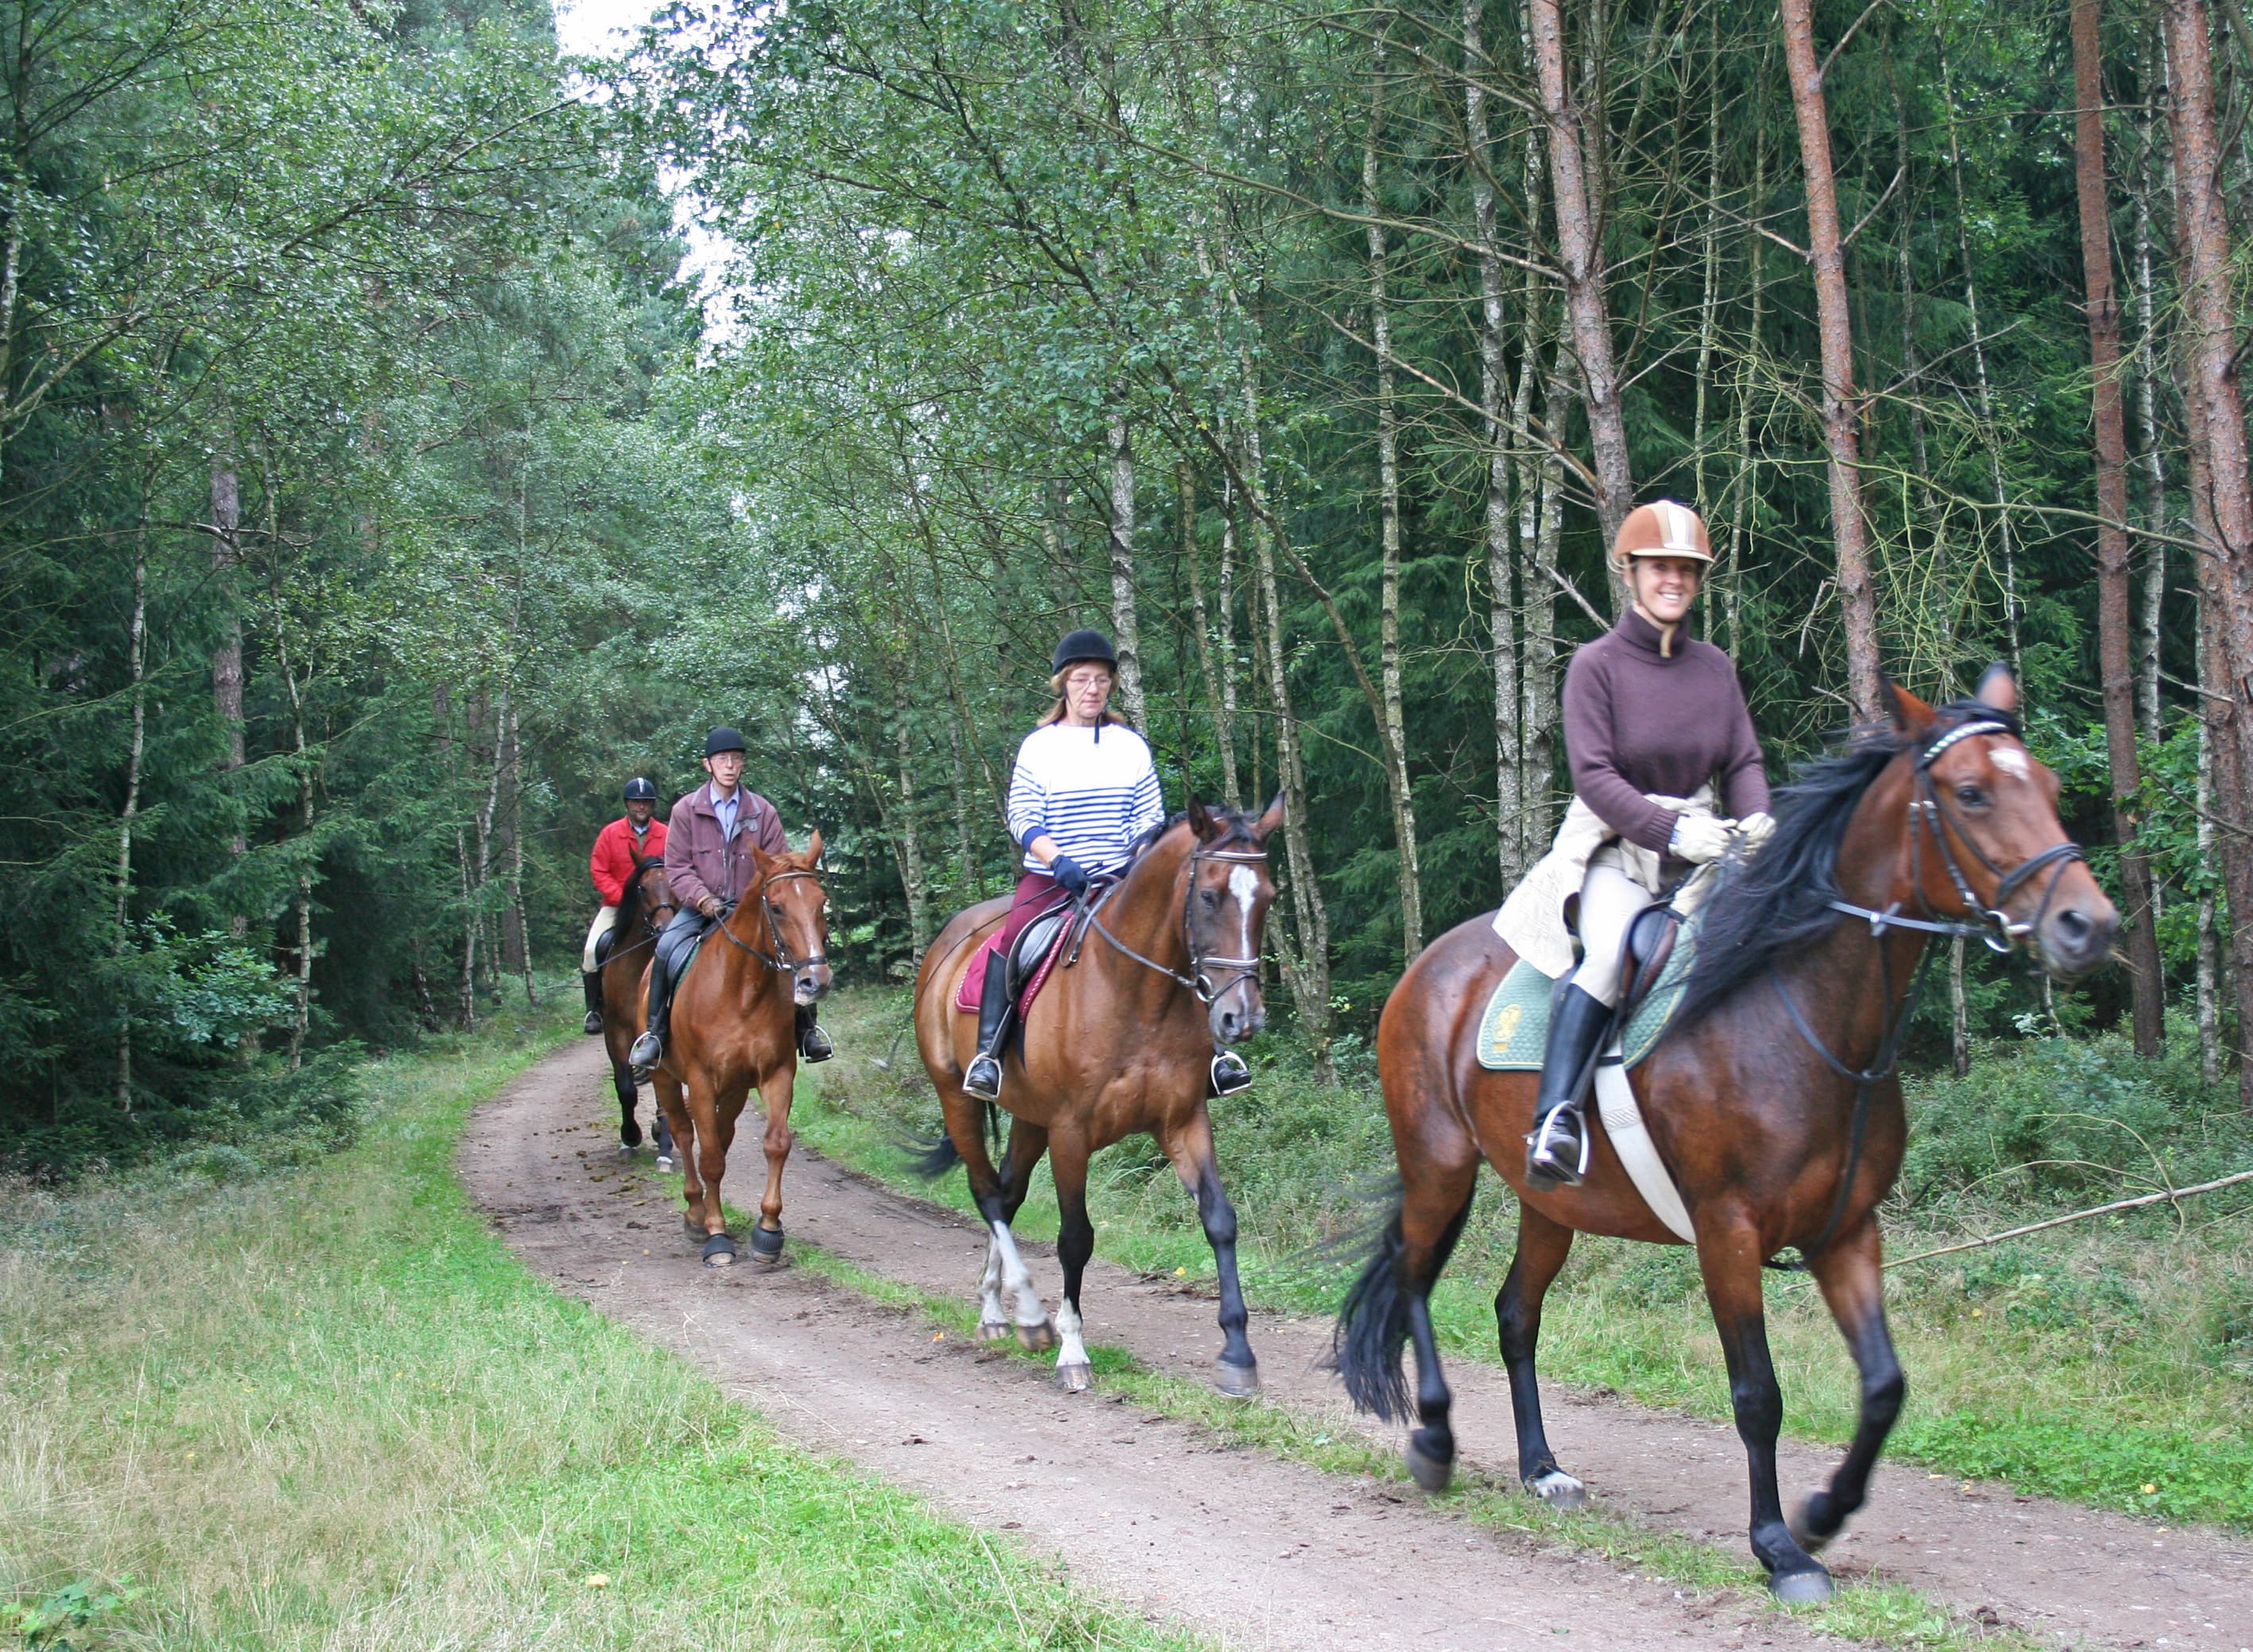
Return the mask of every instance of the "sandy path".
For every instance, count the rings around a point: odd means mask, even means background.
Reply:
[[[617,1164],[607,1068],[591,1041],[550,1057],[478,1110],[459,1156],[463,1178],[518,1252],[574,1294],[699,1363],[792,1435],[1065,1559],[1075,1575],[1147,1611],[1173,1614],[1234,1646],[1302,1647],[1350,1632],[1380,1645],[1555,1647],[1559,1625],[1580,1646],[1813,1644],[1780,1616],[1695,1600],[1606,1562],[1491,1533],[1418,1503],[1404,1486],[1338,1476],[1237,1449],[1099,1394],[1068,1399],[1023,1363],[933,1341],[922,1323],[798,1271],[704,1270],[681,1236],[674,1184]],[[2253,1548],[2242,1541],[1946,1481],[1898,1466],[1880,1469],[1873,1507],[1826,1558],[1845,1576],[1876,1571],[2047,1638],[2122,1647],[2253,1648]],[[1559,1458],[1615,1510],[1743,1551],[1743,1459],[1726,1427],[1553,1388],[1545,1389]],[[881,1275],[969,1302],[984,1255],[983,1234],[958,1216],[903,1197],[800,1150],[786,1181],[788,1230]],[[1219,1343],[1210,1300],[1096,1263],[1083,1295],[1091,1340],[1126,1349],[1150,1366],[1202,1379]],[[1327,1326],[1259,1314],[1251,1330],[1269,1399],[1387,1438],[1393,1432],[1347,1414],[1321,1364]],[[1504,1474],[1514,1455],[1505,1381],[1497,1370],[1459,1360],[1449,1368],[1465,1460]],[[1820,1484],[1831,1453],[1786,1446],[1786,1488]],[[1035,1273],[1052,1299],[1058,1275],[1042,1246]]]

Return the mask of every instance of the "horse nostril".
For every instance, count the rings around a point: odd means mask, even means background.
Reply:
[[[2077,949],[2085,944],[2090,937],[2093,924],[2088,916],[2077,909],[2067,909],[2057,915],[2055,924],[2059,938]]]

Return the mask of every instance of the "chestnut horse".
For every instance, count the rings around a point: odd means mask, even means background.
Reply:
[[[932,1175],[960,1160],[992,1237],[981,1290],[981,1339],[1016,1336],[1031,1349],[1059,1344],[1057,1379],[1068,1391],[1085,1391],[1093,1381],[1080,1311],[1081,1280],[1095,1242],[1085,1199],[1091,1155],[1136,1132],[1152,1135],[1193,1197],[1217,1267],[1223,1342],[1215,1379],[1224,1393],[1246,1395],[1258,1386],[1236,1262],[1236,1216],[1220,1181],[1207,1102],[1213,1051],[1255,1035],[1266,1021],[1258,972],[1266,911],[1273,897],[1265,846],[1281,819],[1280,800],[1256,819],[1230,807],[1209,811],[1196,803],[1156,835],[1115,882],[1090,892],[1093,917],[1073,959],[1053,972],[1004,1057],[1000,1105],[1013,1119],[1001,1168],[991,1163],[982,1130],[987,1108],[961,1091],[961,1077],[975,1050],[976,1017],[956,1009],[956,990],[979,943],[1004,920],[1008,899],[987,900],[953,917],[927,949],[917,979],[914,1016],[919,1050],[944,1109],[945,1136],[922,1165]],[[1051,1322],[1010,1229],[1044,1151],[1050,1154],[1060,1213],[1057,1255],[1064,1273],[1062,1308]]]
[[[652,1077],[657,1098],[680,1150],[686,1228],[709,1266],[729,1265],[739,1252],[726,1227],[722,1189],[728,1153],[749,1092],[756,1086],[764,1104],[767,1181],[751,1240],[754,1257],[769,1263],[779,1258],[783,1244],[781,1181],[793,1140],[788,1123],[798,1060],[796,1007],[813,1004],[829,992],[833,976],[827,959],[827,903],[818,868],[823,845],[817,829],[805,851],[771,854],[753,846],[756,875],[739,903],[707,929],[695,962],[676,986],[665,1055]]]
[[[620,1113],[620,1156],[630,1156],[644,1140],[637,1118],[638,1088],[627,1055],[641,1028],[646,999],[646,980],[656,938],[678,909],[666,878],[662,856],[642,858],[627,882],[600,974],[604,1041]],[[655,1114],[659,1168],[669,1168],[674,1147],[671,1131],[660,1107]]]
[[[1814,1555],[1865,1502],[1869,1475],[1906,1391],[1883,1316],[1878,1207],[1894,1182],[1907,1134],[1894,1058],[1929,936],[1976,934],[2000,951],[2024,938],[2054,976],[2076,979],[2107,959],[2117,916],[2060,825],[2055,776],[2029,755],[2017,731],[2015,685],[1998,666],[1973,699],[1935,709],[1894,688],[1893,723],[1859,729],[1838,754],[1805,766],[1779,795],[1775,833],[1754,857],[1729,863],[1706,907],[1683,1006],[1672,1028],[1632,1077],[1645,1122],[1691,1215],[1703,1282],[1723,1350],[1751,1485],[1750,1544],[1781,1600],[1824,1599],[1831,1580]],[[1590,1174],[1580,1188],[1529,1191],[1524,1150],[1538,1074],[1486,1071],[1474,1052],[1482,1010],[1515,956],[1483,917],[1442,936],[1416,960],[1391,996],[1379,1026],[1378,1063],[1401,1179],[1401,1201],[1340,1314],[1337,1364],[1356,1405],[1389,1418],[1411,1415],[1401,1347],[1412,1341],[1418,1365],[1408,1465],[1427,1490],[1445,1486],[1455,1453],[1428,1297],[1465,1223],[1482,1155],[1510,1183],[1520,1202],[1517,1252],[1496,1302],[1500,1348],[1510,1383],[1522,1483],[1546,1502],[1578,1508],[1586,1490],[1559,1468],[1544,1432],[1534,1366],[1542,1304],[1577,1231],[1657,1243],[1678,1242],[1645,1205],[1594,1119]],[[1764,1328],[1761,1268],[1787,1246],[1797,1246],[1845,1338],[1861,1377],[1860,1418],[1841,1467],[1786,1523],[1774,1460],[1783,1408]]]

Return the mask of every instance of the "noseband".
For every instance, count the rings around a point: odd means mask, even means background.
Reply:
[[[1114,949],[1134,961],[1189,989],[1204,1006],[1210,1007],[1256,976],[1261,961],[1258,957],[1243,958],[1199,953],[1194,943],[1190,908],[1197,887],[1196,870],[1203,862],[1266,863],[1266,851],[1205,850],[1201,847],[1193,849],[1189,862],[1181,922],[1184,949],[1190,958],[1190,972],[1186,974],[1148,958],[1120,941],[1101,921],[1101,910],[1124,883],[1124,877],[1111,885],[1096,902],[1090,914],[1090,924]],[[1215,986],[1212,972],[1218,969],[1227,979]]]
[[[814,870],[792,869],[763,877],[759,889],[759,899],[772,950],[772,954],[736,937],[728,926],[733,910],[722,914],[715,927],[734,944],[778,973],[795,974],[802,971],[827,965],[825,953],[816,953],[801,958],[792,952],[782,934],[770,892],[773,885],[794,879],[818,880],[819,874]]]
[[[1954,745],[1976,735],[2015,734],[2005,722],[1981,719],[1960,724],[1937,737],[1917,756],[1914,770],[1915,795],[1908,805],[1912,891],[1921,890],[1923,828],[1929,828],[1945,870],[1966,909],[1978,915],[1977,922],[1910,917],[1901,915],[1898,902],[1881,912],[1837,898],[1829,903],[1833,910],[1867,920],[1875,937],[1892,926],[1979,939],[1998,953],[2009,953],[2016,940],[2040,929],[2067,865],[2086,860],[2081,847],[2068,839],[2040,851],[2006,873],[1981,849],[1959,818],[1943,803],[1929,772],[1935,762]],[[1944,828],[1950,828],[1980,867],[1997,881],[1991,904],[1976,897]],[[2004,910],[2012,896],[2045,868],[2051,871],[2033,919],[2014,923]]]

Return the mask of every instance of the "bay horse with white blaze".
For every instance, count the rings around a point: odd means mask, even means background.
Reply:
[[[653,1087],[680,1149],[685,1205],[684,1225],[708,1266],[730,1265],[739,1253],[726,1225],[721,1186],[738,1119],[753,1087],[763,1098],[768,1178],[750,1243],[755,1258],[773,1263],[783,1249],[781,1181],[793,1140],[788,1123],[798,1060],[796,1008],[826,997],[833,982],[827,955],[827,904],[818,867],[823,846],[818,829],[805,851],[771,854],[753,846],[756,875],[738,903],[707,928],[696,959],[676,986],[664,1057],[652,1074]]]
[[[2024,939],[2054,976],[2077,979],[2107,960],[2117,916],[2060,824],[2055,776],[2027,753],[2017,730],[2015,684],[1998,666],[1973,699],[1935,709],[1895,688],[1892,724],[1858,729],[1839,753],[1804,766],[1779,796],[1775,833],[1751,860],[1729,863],[1705,909],[1685,999],[1674,1024],[1631,1078],[1647,1127],[1691,1215],[1702,1279],[1723,1349],[1751,1487],[1750,1545],[1781,1600],[1824,1599],[1831,1580],[1814,1555],[1865,1502],[1870,1473],[1906,1393],[1883,1315],[1878,1209],[1901,1166],[1907,1129],[1894,1059],[1932,935],[1976,934],[2000,951]],[[1401,1201],[1341,1313],[1336,1352],[1348,1393],[1363,1410],[1416,1421],[1406,1447],[1412,1473],[1429,1490],[1445,1486],[1455,1452],[1428,1297],[1465,1224],[1482,1156],[1513,1187],[1520,1202],[1517,1252],[1496,1301],[1500,1349],[1510,1377],[1523,1485],[1554,1505],[1580,1507],[1586,1490],[1559,1467],[1544,1432],[1534,1363],[1543,1300],[1578,1231],[1658,1243],[1678,1243],[1643,1202],[1605,1134],[1591,1120],[1592,1162],[1584,1185],[1536,1192],[1524,1183],[1524,1150],[1538,1074],[1485,1070],[1474,1049],[1482,1010],[1516,958],[1483,917],[1442,936],[1416,960],[1391,996],[1379,1024],[1378,1063],[1401,1179]],[[1762,1268],[1785,1247],[1797,1247],[1845,1338],[1861,1377],[1860,1419],[1840,1468],[1786,1522],[1774,1457],[1783,1410],[1763,1324]],[[1400,1360],[1412,1342],[1418,1374],[1412,1402]]]
[[[942,1104],[946,1134],[922,1167],[934,1175],[959,1160],[992,1237],[981,1291],[980,1338],[1017,1337],[1031,1349],[1059,1344],[1057,1380],[1070,1392],[1092,1385],[1080,1308],[1081,1283],[1095,1240],[1085,1202],[1089,1159],[1098,1151],[1138,1132],[1152,1135],[1193,1197],[1217,1263],[1224,1342],[1215,1380],[1223,1392],[1243,1396],[1258,1387],[1236,1261],[1237,1219],[1220,1180],[1207,1101],[1212,1053],[1257,1034],[1266,1021],[1258,973],[1266,915],[1275,892],[1266,868],[1266,841],[1281,820],[1280,799],[1259,818],[1191,801],[1108,886],[1090,893],[1092,915],[1075,959],[1057,969],[1038,995],[1005,1057],[999,1104],[1013,1119],[1001,1168],[992,1165],[981,1128],[987,1108],[960,1088],[976,1043],[975,1017],[956,1008],[956,992],[980,943],[1007,916],[1008,897],[984,902],[954,916],[926,950],[916,989],[915,1020],[919,1051]],[[1051,1322],[1010,1230],[1043,1153],[1050,1156],[1061,1216],[1057,1252],[1064,1274],[1062,1308]]]
[[[642,1008],[646,1000],[646,980],[657,937],[679,908],[666,881],[661,855],[642,858],[626,884],[600,972],[604,1042],[620,1112],[619,1135],[621,1157],[631,1155],[644,1139],[637,1119],[638,1087],[627,1054],[641,1027]],[[674,1147],[670,1128],[660,1106],[654,1116],[659,1169],[666,1168]]]

